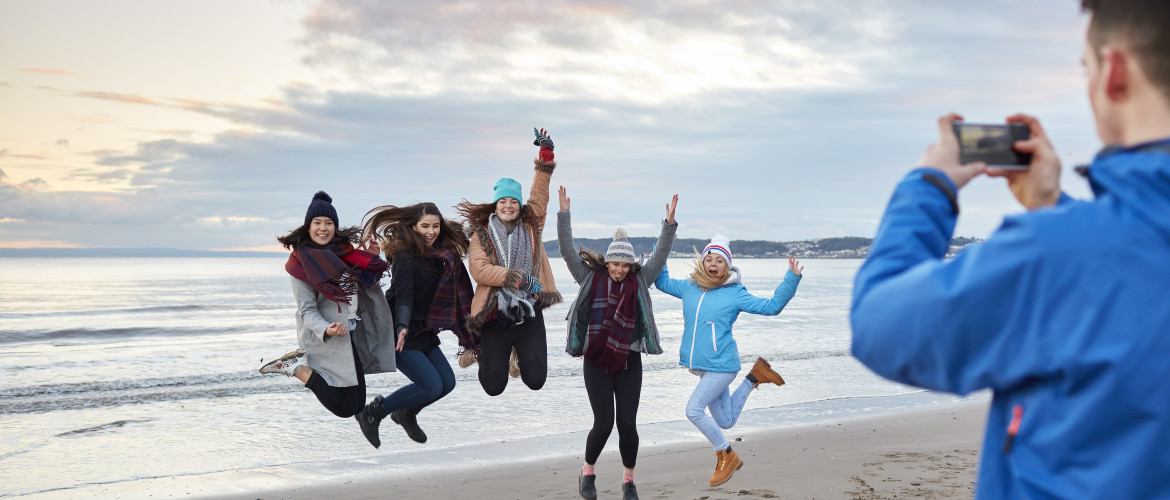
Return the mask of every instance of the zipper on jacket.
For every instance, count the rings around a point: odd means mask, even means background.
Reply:
[[[696,307],[695,314],[695,322],[692,333],[692,344],[689,358],[690,364],[689,368],[693,369],[694,359],[694,351],[695,343],[697,340],[697,328],[699,323],[698,318],[699,311],[703,300],[705,298],[706,290],[704,290]]]
[[[706,322],[711,325],[711,335],[712,341],[713,351],[716,352],[718,351],[716,341],[714,326],[714,322],[710,322]]]
[[[1015,405],[1012,410],[1012,417],[1007,432],[1003,449],[1003,453],[1007,455],[1011,451],[1015,438],[1018,433],[1022,417],[1024,411],[1022,405]]]

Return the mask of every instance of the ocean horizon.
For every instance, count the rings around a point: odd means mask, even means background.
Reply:
[[[0,273],[9,285],[0,291],[0,342],[6,355],[0,360],[0,469],[8,471],[0,496],[79,492],[93,485],[131,482],[148,478],[287,467],[302,469],[341,463],[356,473],[404,467],[436,467],[460,463],[494,443],[515,443],[517,456],[580,452],[592,419],[581,376],[581,360],[564,354],[566,308],[578,289],[559,260],[553,262],[554,276],[566,302],[546,311],[550,378],[541,391],[531,391],[515,378],[500,397],[488,397],[479,386],[475,369],[456,369],[456,391],[418,415],[431,440],[423,446],[412,442],[389,420],[382,425],[382,449],[371,448],[353,420],[332,416],[294,378],[256,373],[261,361],[295,348],[294,306],[283,254],[219,259],[97,257],[73,261],[54,261],[49,269],[36,259],[0,257]],[[759,355],[769,360],[789,384],[754,391],[738,426],[728,434],[867,414],[957,402],[959,398],[888,382],[868,371],[849,354],[848,310],[853,277],[861,260],[809,260],[795,298],[778,317],[741,314],[734,331],[745,367]],[[682,413],[696,378],[677,364],[683,319],[680,301],[653,290],[654,308],[666,354],[643,357],[645,373],[638,427],[645,443],[694,439],[697,446],[708,446]],[[788,267],[783,259],[736,260],[750,292],[768,297]],[[408,382],[400,373],[368,376],[368,397],[389,393]],[[690,259],[670,259],[671,275],[685,276]],[[454,366],[454,336],[442,333],[443,349]]]

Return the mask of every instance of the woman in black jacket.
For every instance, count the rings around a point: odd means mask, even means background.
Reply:
[[[459,339],[460,350],[477,351],[478,343],[467,329],[466,318],[469,313],[472,294],[471,282],[462,260],[467,252],[469,240],[458,224],[446,221],[434,203],[420,203],[408,207],[382,206],[371,210],[363,227],[364,234],[376,234],[387,259],[391,261],[391,287],[386,296],[393,309],[397,336],[396,366],[413,382],[385,397],[376,396],[358,416],[364,434],[374,447],[380,446],[378,427],[381,420],[388,415],[403,428],[412,440],[422,443],[428,438],[418,425],[416,417],[420,410],[450,393],[455,385],[454,372],[439,347],[438,332],[451,329]]]

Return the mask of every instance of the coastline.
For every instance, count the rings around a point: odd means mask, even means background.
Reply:
[[[974,397],[892,411],[886,410],[860,411],[841,418],[796,423],[782,414],[792,409],[768,408],[744,411],[751,424],[725,432],[746,465],[727,483],[713,488],[707,484],[715,460],[710,446],[686,420],[639,426],[642,441],[637,469],[637,482],[641,498],[814,498],[819,499],[972,498],[979,450],[987,408],[986,398]],[[85,486],[35,494],[28,498],[102,497],[113,498],[179,497],[232,499],[385,498],[462,499],[579,498],[576,489],[585,432],[574,432],[508,442],[498,441],[444,449],[415,448],[415,453],[390,455],[385,459],[355,458],[299,463]],[[621,463],[616,451],[616,430],[597,464],[599,497],[620,496]],[[272,443],[275,452],[295,443]],[[787,421],[770,428],[767,422]]]

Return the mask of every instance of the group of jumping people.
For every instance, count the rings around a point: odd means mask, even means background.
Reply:
[[[388,416],[416,443],[428,440],[416,419],[420,411],[453,391],[456,382],[452,366],[439,348],[439,331],[452,330],[459,342],[458,359],[463,368],[478,362],[478,379],[487,395],[500,395],[513,375],[534,391],[543,387],[547,377],[547,338],[542,310],[562,302],[542,242],[554,162],[554,144],[545,129],[534,129],[538,151],[527,204],[518,181],[504,177],[494,184],[492,203],[475,204],[465,201],[455,207],[465,225],[446,219],[434,203],[373,208],[361,226],[341,227],[330,195],[318,191],[307,209],[303,225],[277,240],[291,252],[286,264],[297,305],[298,349],[265,363],[259,372],[284,374],[299,379],[329,411],[342,418],[356,417],[363,434],[375,448],[380,446],[379,424]],[[560,253],[580,291],[568,312],[566,353],[583,359],[584,382],[594,417],[577,486],[582,498],[597,499],[594,466],[616,422],[624,471],[621,490],[625,499],[638,499],[633,477],[639,442],[635,423],[642,383],[642,354],[662,354],[663,348],[654,319],[650,285],[683,301],[684,332],[679,349],[680,363],[700,378],[686,406],[686,415],[713,445],[717,458],[710,485],[726,483],[743,464],[721,432],[734,426],[752,390],[765,382],[782,386],[785,380],[760,357],[734,392],[730,388],[742,366],[731,328],[740,312],[777,315],[794,295],[804,267],[790,256],[786,275],[769,299],[753,296],[743,285],[726,237],[717,234],[701,252],[688,278],[670,278],[666,264],[678,225],[674,218],[679,196],[670,199],[655,248],[649,257],[640,261],[624,230],[618,228],[604,255],[585,249],[575,250],[568,192],[560,187],[557,229]],[[367,404],[365,375],[399,370],[412,382],[387,395],[375,395]],[[389,272],[390,289],[383,294],[380,281]]]

